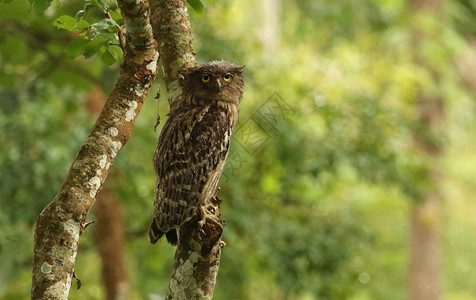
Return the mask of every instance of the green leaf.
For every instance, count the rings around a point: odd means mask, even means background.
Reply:
[[[106,48],[107,51],[105,52],[108,52],[114,57],[115,61],[122,63],[123,54],[122,50],[119,46],[115,45],[107,45]]]
[[[53,25],[59,29],[65,29],[71,31],[73,31],[76,23],[76,19],[72,17],[67,15],[63,15],[54,20]]]
[[[85,10],[80,10],[76,13],[75,17],[76,21],[80,21],[84,16],[85,12]]]
[[[50,5],[52,1],[53,0],[29,0],[30,6],[31,7],[35,9],[37,11],[41,12],[47,9]]]
[[[117,44],[118,40],[117,35],[113,33],[103,33],[102,35],[101,33],[101,37],[104,41],[104,44]]]
[[[86,3],[84,6],[83,10],[86,11],[87,11],[92,8],[96,6],[95,5],[91,3]]]
[[[119,25],[123,25],[124,23],[122,15],[118,12],[114,10],[110,10],[109,13],[114,21]]]
[[[90,58],[91,57],[99,51],[104,44],[104,40],[103,39],[99,37],[99,38],[92,40],[88,41],[87,45],[85,47],[84,55],[86,58]]]
[[[204,10],[203,2],[202,4],[201,0],[187,0],[187,1],[190,6],[200,19],[203,14]]]
[[[102,1],[94,0],[88,0],[87,2],[95,6],[102,8],[104,8],[104,3]]]
[[[93,24],[90,26],[92,27],[99,31],[102,31],[115,32],[119,31],[118,25],[114,20],[108,19],[102,19],[101,21]]]
[[[59,29],[65,29],[69,31],[80,31],[80,30],[88,28],[90,26],[89,22],[85,21],[86,20],[80,19],[78,22],[77,19],[67,15],[63,15],[54,20],[53,25]]]
[[[74,27],[76,31],[78,31],[89,28],[91,26],[90,23],[83,19],[80,20],[76,23]]]
[[[104,9],[108,7],[112,5],[111,4],[116,2],[117,1],[103,0],[87,0],[87,2],[92,4],[103,9]]]
[[[112,54],[108,51],[105,51],[101,57],[102,62],[106,64],[106,65],[110,65],[116,62],[116,60]]]
[[[83,37],[78,37],[72,41],[64,50],[68,57],[73,58],[75,58],[81,55],[85,52],[86,46],[89,42],[88,40]]]

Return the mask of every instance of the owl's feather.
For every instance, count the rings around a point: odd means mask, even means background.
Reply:
[[[241,69],[231,64],[219,62],[218,64],[214,62],[194,68],[186,75],[181,103],[171,113],[160,135],[156,151],[154,155],[154,167],[158,177],[155,191],[154,216],[149,232],[149,240],[153,244],[165,234],[169,243],[177,244],[177,229],[195,215],[202,204],[213,195],[222,172],[229,148],[233,129],[237,119],[243,84],[241,77]],[[229,83],[223,82],[223,90],[218,92],[209,85],[199,81],[202,74],[206,73],[216,80],[220,80],[222,74],[228,74],[234,70],[233,80]]]

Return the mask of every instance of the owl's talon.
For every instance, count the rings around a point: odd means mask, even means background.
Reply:
[[[205,225],[206,221],[203,217],[199,222],[198,220],[198,226],[199,230],[202,230],[203,226]]]
[[[198,226],[197,230],[200,234],[204,235],[208,234],[204,231],[204,227],[206,223],[212,224],[213,225],[223,231],[223,224],[216,220],[216,217],[213,213],[210,217],[210,210],[213,209],[214,211],[214,207],[212,205],[209,205],[205,206],[200,206],[199,208],[199,212],[201,219],[197,222]]]
[[[212,224],[220,228],[223,228],[223,224],[213,218],[213,217],[217,218],[214,214],[215,210],[214,206],[210,204],[207,204],[209,205],[199,207],[199,213],[201,218],[199,222],[198,221],[199,228],[202,228],[207,222]],[[211,214],[212,216],[209,215]]]
[[[209,217],[206,217],[205,221],[210,223],[222,229],[223,229],[223,224],[222,224],[214,219]]]

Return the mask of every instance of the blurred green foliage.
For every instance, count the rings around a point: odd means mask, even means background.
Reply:
[[[444,97],[447,110],[447,130],[434,138],[445,146],[445,230],[443,238],[445,299],[470,299],[476,297],[474,266],[474,195],[475,131],[474,97],[463,86],[454,59],[467,50],[467,40],[474,37],[474,6],[471,1],[461,0],[446,4],[449,14],[442,20],[412,17],[405,0],[392,0],[336,2],[318,0],[281,1],[277,23],[270,28],[277,33],[274,49],[265,43],[263,8],[252,1],[188,1],[192,8],[192,24],[199,61],[223,59],[246,65],[244,99],[228,162],[221,180],[222,216],[228,221],[223,238],[227,244],[223,251],[215,299],[405,299],[407,251],[407,203],[417,199],[426,186],[427,160],[415,149],[411,134],[416,128],[414,103],[417,89]],[[36,217],[57,192],[77,150],[95,119],[85,109],[86,94],[97,83],[108,93],[117,73],[118,65],[105,66],[119,60],[119,53],[110,53],[114,60],[103,57],[114,38],[115,26],[100,9],[114,4],[109,1],[89,1],[94,7],[79,1],[55,2],[18,0],[0,3],[0,299],[29,299],[33,232]],[[165,243],[149,246],[146,231],[152,212],[154,177],[151,161],[158,133],[153,131],[157,113],[162,115],[162,126],[168,109],[164,91],[158,105],[153,90],[138,119],[131,138],[117,159],[105,184],[117,190],[123,203],[127,242],[126,255],[132,288],[131,299],[152,299],[165,293],[173,262],[174,249]],[[81,290],[71,289],[70,299],[102,299],[104,294],[100,278],[100,262],[92,239],[93,230],[87,229],[81,238],[76,270],[83,283]],[[420,53],[439,73],[438,81],[425,69],[413,63],[411,31],[418,27],[434,38],[424,42]],[[71,30],[81,21],[96,25],[97,35],[89,31],[81,36],[55,27]],[[121,24],[115,9],[113,19]],[[105,39],[96,45],[95,39]]]

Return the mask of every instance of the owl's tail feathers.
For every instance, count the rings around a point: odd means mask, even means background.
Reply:
[[[156,219],[154,218],[150,226],[148,234],[149,240],[151,244],[155,244],[164,234],[164,232],[159,229]],[[165,233],[168,242],[172,245],[177,245],[178,239],[177,233],[176,229],[171,229],[171,230]]]
[[[164,232],[159,229],[155,218],[154,217],[150,226],[148,233],[149,240],[151,244],[155,244],[164,234]]]
[[[172,229],[165,234],[168,242],[172,245],[177,245],[178,239],[177,233],[176,229]]]

